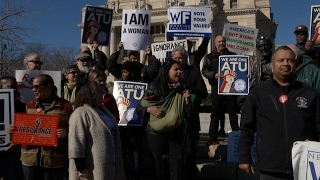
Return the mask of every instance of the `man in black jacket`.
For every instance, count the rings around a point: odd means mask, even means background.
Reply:
[[[184,179],[195,179],[197,174],[196,173],[197,170],[196,165],[196,141],[199,136],[200,126],[199,111],[200,113],[200,105],[202,101],[207,95],[207,88],[198,68],[190,66],[186,63],[188,58],[186,50],[182,46],[178,46],[172,50],[172,59],[181,63],[181,72],[180,76],[186,89],[190,91],[195,97],[193,102],[193,106],[192,113],[190,113],[188,121],[188,125],[190,141],[190,148],[191,152],[187,157],[187,167],[186,172],[187,176]]]
[[[239,129],[238,121],[238,117],[236,113],[236,109],[237,105],[236,100],[237,96],[229,95],[218,95],[218,78],[223,77],[218,71],[219,65],[219,55],[237,55],[234,53],[229,51],[226,47],[226,41],[224,37],[219,34],[215,39],[215,47],[212,52],[205,57],[203,66],[202,71],[203,77],[207,78],[211,86],[211,100],[212,104],[211,117],[209,132],[210,139],[207,143],[208,146],[217,141],[218,136],[219,120],[219,115],[222,109],[224,102],[226,102],[227,111],[229,115],[230,123],[232,131],[238,131]]]
[[[272,57],[271,66],[273,73],[273,78],[265,82],[259,84],[252,89],[245,102],[242,113],[241,122],[241,132],[238,146],[239,152],[239,168],[249,174],[254,172],[251,154],[251,149],[254,139],[254,133],[257,132],[258,169],[260,170],[260,180],[287,179],[293,179],[293,173],[291,155],[291,150],[294,142],[307,140],[315,141],[319,141],[320,123],[320,104],[319,95],[316,90],[296,80],[295,76],[296,62],[296,57],[293,51],[288,46],[280,46],[274,53]]]
[[[105,54],[101,51],[99,50],[98,45],[96,41],[93,41],[92,47],[93,51],[93,56],[92,53],[88,46],[84,46],[80,49],[80,53],[85,53],[89,54],[92,58],[92,65],[94,68],[99,70],[103,72],[107,69],[106,64],[107,58]]]
[[[136,67],[141,69],[141,82],[149,83],[154,80],[157,75],[161,64],[160,63],[153,55],[149,54],[148,55],[148,66],[142,65],[141,62],[139,67]],[[107,70],[114,76],[119,79],[121,79],[122,71],[122,64],[118,64],[117,61],[119,57],[121,49],[123,48],[123,44],[121,41],[118,45],[116,52],[113,53],[109,58],[107,62]],[[129,60],[132,61],[140,61],[140,55],[138,51],[131,51],[129,54]]]
[[[202,41],[202,42],[198,48],[198,49],[192,52],[191,51],[193,45],[192,41],[188,40],[187,41],[188,48],[189,62],[188,64],[195,67],[200,68],[200,63],[202,59],[206,53],[207,51],[207,47],[210,40],[210,38],[204,38]]]

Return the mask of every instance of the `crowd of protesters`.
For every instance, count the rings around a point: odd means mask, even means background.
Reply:
[[[224,123],[219,127],[219,122],[224,119],[224,112],[228,112],[232,131],[242,131],[239,145],[240,157],[239,168],[249,173],[254,173],[251,157],[251,149],[254,133],[258,132],[259,143],[263,149],[259,151],[261,179],[293,179],[291,161],[283,158],[288,156],[293,142],[299,140],[318,140],[320,130],[319,103],[320,81],[319,62],[319,50],[313,47],[313,42],[307,40],[308,28],[300,24],[295,30],[297,44],[284,46],[273,52],[273,45],[269,37],[259,35],[256,46],[261,56],[256,60],[249,78],[251,91],[249,96],[218,95],[218,78],[222,77],[218,67],[220,55],[236,55],[226,48],[226,40],[221,34],[215,37],[212,52],[206,55],[209,38],[204,39],[198,50],[191,52],[192,42],[188,41],[188,51],[179,46],[172,50],[172,57],[162,64],[152,55],[149,47],[142,63],[140,63],[140,52],[131,50],[128,57],[130,59],[122,64],[118,63],[120,53],[123,49],[123,43],[119,43],[116,51],[108,58],[99,48],[96,42],[93,43],[93,53],[87,45],[82,47],[73,64],[62,70],[61,98],[57,94],[57,89],[51,76],[42,74],[33,79],[32,88],[35,98],[26,104],[22,104],[19,89],[24,87],[23,83],[10,76],[0,77],[0,89],[14,89],[14,102],[15,112],[33,114],[55,115],[59,117],[59,128],[57,129],[58,145],[54,147],[10,144],[7,150],[0,152],[0,178],[7,180],[17,179],[34,180],[96,179],[119,180],[126,179],[126,172],[132,172],[131,179],[139,179],[141,175],[141,160],[143,149],[148,148],[153,158],[154,179],[196,179],[197,175],[196,160],[196,142],[199,136],[200,126],[199,114],[202,100],[209,95],[202,74],[211,86],[211,98],[212,104],[208,146],[217,143],[219,135],[225,135]],[[141,82],[147,83],[148,87],[142,100],[136,107],[136,112],[143,120],[142,127],[118,127],[119,115],[117,100],[112,95],[113,82],[107,83],[106,69],[121,81]],[[23,62],[27,70],[40,70],[43,62],[37,54],[29,53]],[[268,157],[272,156],[273,151],[268,149],[275,146],[282,149],[279,156],[274,156],[273,161],[268,163]],[[293,105],[296,98],[308,99],[302,110]],[[241,124],[239,127],[237,111],[239,104],[243,105]],[[124,160],[128,153],[133,165],[125,169]],[[6,129],[10,134],[18,128],[10,124]],[[275,123],[284,129],[274,127],[273,123],[277,118],[285,120]],[[283,136],[287,138],[280,141],[273,141]],[[199,68],[203,58],[203,69]],[[286,118],[291,116],[295,121]],[[272,136],[267,134],[272,131]],[[299,124],[300,128],[293,123]]]

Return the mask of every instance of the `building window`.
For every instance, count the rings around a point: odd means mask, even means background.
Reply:
[[[237,0],[230,0],[230,8],[233,9],[237,8]]]
[[[162,26],[162,33],[165,33],[165,26]]]
[[[230,22],[230,24],[238,25],[238,22]]]
[[[161,30],[161,26],[156,26],[156,32],[154,33],[159,34],[160,34]]]
[[[151,26],[151,29],[150,34],[154,34],[154,26]]]

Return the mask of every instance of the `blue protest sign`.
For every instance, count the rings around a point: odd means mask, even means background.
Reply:
[[[137,115],[136,111],[136,107],[139,103],[143,97],[146,89],[147,89],[147,85],[148,84],[144,83],[125,81],[115,81],[114,83],[113,94],[116,100],[119,112],[119,118],[120,120],[118,124],[120,126],[141,126],[142,124],[142,118]]]
[[[310,37],[308,38],[314,42],[314,44],[320,44],[320,5],[313,5],[315,6],[311,6],[311,12],[310,23],[310,27],[309,31],[310,31],[309,35]]]
[[[85,15],[83,31],[82,39],[82,43],[87,43],[92,44],[94,40],[95,41],[100,45],[104,46],[108,46],[109,44],[110,33],[113,14],[113,10],[101,7],[87,6]]]
[[[219,73],[223,76],[218,79],[218,94],[225,95],[247,95],[249,92],[249,80],[248,76],[249,72],[249,57],[247,56],[235,55],[224,55],[219,57]]]
[[[209,8],[195,7],[186,7],[178,6],[176,7],[170,7],[168,10],[168,19],[169,21],[167,27],[167,37],[172,37],[176,36],[185,37],[211,37],[211,32],[212,32],[210,24],[211,22],[211,9]]]

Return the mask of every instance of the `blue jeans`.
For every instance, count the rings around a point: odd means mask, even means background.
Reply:
[[[38,166],[28,166],[22,165],[24,175],[24,179],[27,180],[67,180],[68,178],[68,167],[56,168],[46,168]]]

